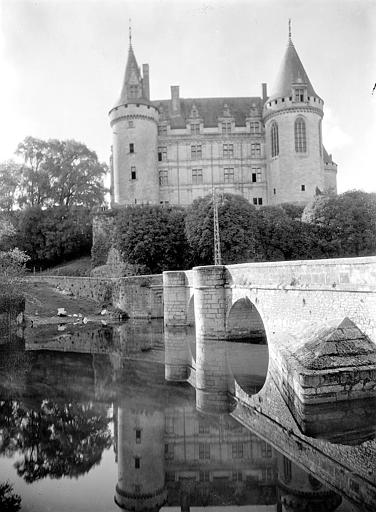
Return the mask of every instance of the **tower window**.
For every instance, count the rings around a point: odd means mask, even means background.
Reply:
[[[129,120],[128,123],[128,128],[132,128],[134,127],[134,123],[133,120]]]
[[[296,88],[294,91],[294,98],[295,102],[303,102],[304,100],[304,89],[302,88]]]
[[[195,159],[194,160],[203,158],[202,157],[202,148],[201,144],[199,145],[192,145],[191,148],[191,159]]]
[[[276,195],[276,188],[273,189],[273,194]]]
[[[137,444],[141,443],[141,431],[140,429],[136,429],[136,442]]]
[[[233,144],[223,144],[223,157],[226,158],[233,157],[234,155],[234,149]]]
[[[260,143],[254,143],[252,144],[251,145],[251,157],[260,158],[261,156],[261,147]]]
[[[164,147],[158,147],[158,160],[159,162],[163,161],[167,161],[167,147],[163,146]]]
[[[234,181],[234,168],[224,168],[224,183],[233,183]]]
[[[260,132],[260,123],[258,122],[251,122],[250,125],[250,133],[253,134],[259,134]]]
[[[271,157],[275,157],[279,155],[279,141],[278,126],[276,122],[273,122],[271,126]]]
[[[130,98],[137,98],[138,96],[139,86],[137,85],[130,85],[129,88],[129,94]]]
[[[306,132],[306,127],[304,119],[300,117],[296,119],[294,127],[295,137],[295,151],[298,153],[304,153],[307,151]]]
[[[230,134],[231,132],[231,122],[229,121],[225,121],[223,122],[222,123],[222,134]]]
[[[134,143],[130,143],[129,146],[129,153],[134,153]]]
[[[266,442],[262,441],[261,446],[261,456],[264,458],[271,458],[272,456],[272,447],[268,444]]]
[[[140,467],[140,459],[139,457],[135,457],[134,462],[135,460],[135,469],[139,469]]]
[[[159,171],[159,185],[163,186],[164,185],[168,185],[168,169],[162,169],[160,170]]]
[[[203,173],[202,169],[192,169],[192,184],[194,185],[198,185],[203,183]]]
[[[305,185],[301,185],[301,191],[305,191]]]
[[[263,203],[263,199],[261,197],[257,198],[258,197],[254,197],[253,200],[253,204],[256,205],[260,205],[260,207]]]
[[[190,125],[191,133],[192,135],[196,135],[200,133],[200,124],[198,123],[191,123]]]
[[[132,180],[136,180],[136,167],[133,167],[132,165],[131,170],[131,178]]]

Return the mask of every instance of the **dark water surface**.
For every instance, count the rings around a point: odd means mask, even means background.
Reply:
[[[283,447],[279,452],[277,444],[266,431],[257,435],[228,414],[206,414],[196,409],[196,390],[187,383],[169,383],[165,381],[165,357],[162,322],[129,322],[117,328],[106,327],[57,330],[57,326],[25,332],[25,341],[15,339],[0,345],[0,482],[9,481],[22,499],[22,511],[38,512],[93,511],[156,510],[161,507],[186,510],[204,507],[220,507],[227,510],[240,506],[248,511],[345,511],[374,510],[374,502],[350,503],[341,483],[343,471],[357,472],[357,462],[338,469],[338,486],[323,481],[322,475],[315,473],[315,464],[307,471],[307,463],[300,465],[296,453],[290,458]],[[268,367],[267,345],[231,343],[227,349],[232,376],[248,394],[256,393],[263,387]],[[373,427],[357,435],[357,423],[355,419],[351,425],[351,445],[358,444],[365,454],[373,436]],[[337,435],[340,429],[338,411],[325,409],[321,418],[334,417]],[[342,438],[333,439],[333,450],[346,451],[348,447]],[[376,464],[371,461],[368,472],[371,480]],[[192,333],[187,333],[187,345],[192,348]],[[279,413],[274,420],[277,428],[282,420]],[[357,418],[366,406],[358,405]],[[317,421],[311,429],[320,434]],[[322,438],[330,438],[327,428]],[[354,485],[362,486],[361,477]],[[369,487],[372,495],[372,482],[366,482]]]

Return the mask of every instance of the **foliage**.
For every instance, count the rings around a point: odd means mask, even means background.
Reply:
[[[17,199],[20,207],[73,206],[85,206],[90,208],[103,202],[105,190],[102,183],[103,177],[107,170],[107,166],[99,162],[96,153],[91,151],[83,144],[72,140],[60,141],[55,139],[46,141],[32,137],[27,137],[18,145],[16,153],[23,161],[23,165],[16,170],[13,164],[12,181],[4,183],[3,188],[8,191],[9,200],[5,202],[5,209],[9,209],[10,198],[13,198],[12,207],[15,203],[14,198],[15,194],[12,190],[18,190]],[[2,185],[0,167],[0,191]]]
[[[111,447],[111,433],[108,428],[109,420],[104,406],[87,403],[58,403],[51,400],[45,400],[33,409],[26,408],[19,402],[8,400],[0,402],[0,434],[2,438],[0,453],[11,456],[17,453],[22,453],[22,459],[17,461],[15,465],[18,475],[29,483],[48,477],[53,478],[59,478],[63,476],[76,477],[89,471],[92,467],[100,462],[103,450]]]
[[[189,250],[184,231],[184,210],[178,207],[140,206],[121,208],[115,218],[113,238],[114,247],[121,253],[125,261],[133,265],[139,265],[143,267],[145,273],[159,273],[165,270],[186,268],[189,263]]]
[[[299,204],[291,203],[282,203],[280,206],[284,211],[287,215],[287,216],[293,220],[301,220],[302,215],[304,210],[304,206]]]
[[[29,265],[49,266],[90,253],[92,234],[92,223],[90,212],[87,208],[62,206],[43,209],[39,206],[34,206],[19,212],[17,232],[15,242],[21,249],[29,255],[30,259]]]
[[[108,254],[111,248],[111,240],[108,236],[102,235],[98,235],[100,236],[96,236],[95,241],[92,246],[91,252],[92,262],[92,267],[97,267],[106,264],[107,260]]]
[[[5,211],[10,212],[17,204],[17,196],[19,189],[21,178],[22,166],[11,160],[0,164],[0,211]]]
[[[218,213],[222,259],[224,264],[239,263],[254,260],[257,235],[257,216],[255,207],[242,197],[229,194],[224,194],[219,202]],[[193,264],[198,265],[213,264],[214,256],[213,252],[214,238],[212,197],[209,195],[196,200],[187,209],[185,225],[187,238],[193,254]]]
[[[318,198],[314,203],[310,205],[303,217],[313,225],[325,229],[328,243],[335,247],[337,257],[365,256],[375,254],[376,248],[376,194],[359,191],[349,191],[337,196],[331,196]]]
[[[0,508],[2,512],[16,512],[20,510],[21,506],[21,498],[18,494],[14,494],[13,487],[9,482],[4,482],[0,484]]]

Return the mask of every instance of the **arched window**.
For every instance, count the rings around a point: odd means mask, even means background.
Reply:
[[[298,153],[304,153],[307,151],[306,134],[306,127],[305,122],[303,118],[297,118],[295,122],[295,151]]]
[[[273,122],[271,126],[271,156],[274,157],[279,155],[279,141],[278,130],[278,126],[276,122]]]

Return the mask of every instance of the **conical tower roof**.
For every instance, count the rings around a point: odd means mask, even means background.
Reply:
[[[133,49],[132,45],[130,40],[127,63],[125,71],[121,93],[119,98],[114,107],[125,104],[131,102],[136,103],[143,103],[148,104],[150,103],[148,99],[144,97],[143,85],[143,81],[140,69],[137,62]],[[135,93],[130,94],[131,87],[138,87],[138,93],[136,98]]]
[[[307,86],[307,96],[314,96],[318,97],[311,83],[300,59],[292,41],[291,37],[289,37],[288,45],[285,52],[274,86],[272,87],[271,94],[268,100],[273,100],[279,98],[292,96],[292,85],[303,84]]]

